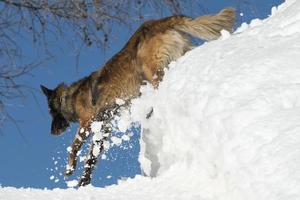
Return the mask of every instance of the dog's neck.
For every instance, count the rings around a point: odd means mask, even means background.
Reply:
[[[71,91],[67,90],[69,89],[67,87],[62,93],[60,100],[61,106],[61,111],[66,120],[70,121],[71,122],[77,122],[78,120],[78,119],[74,106],[74,104]]]

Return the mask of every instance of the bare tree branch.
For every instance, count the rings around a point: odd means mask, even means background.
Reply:
[[[180,13],[181,8],[178,0],[164,0],[160,1],[152,0],[121,0],[117,1],[105,0],[0,0],[0,124],[0,129],[7,118],[11,120],[14,118],[6,111],[6,106],[13,100],[24,98],[27,94],[32,92],[27,86],[19,82],[19,78],[29,74],[43,61],[47,60],[46,58],[53,57],[53,44],[57,48],[62,48],[57,44],[50,42],[64,38],[66,42],[72,44],[76,37],[77,55],[77,64],[82,49],[93,45],[103,48],[108,48],[112,36],[110,35],[113,24],[121,24],[128,27],[137,22],[142,21],[148,18],[144,11],[149,9],[149,5],[154,5],[152,12],[160,10],[168,10],[172,13]],[[28,59],[23,47],[25,42],[35,45],[43,50],[45,57],[40,59],[34,60]]]

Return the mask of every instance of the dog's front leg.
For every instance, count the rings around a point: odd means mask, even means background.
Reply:
[[[92,171],[93,171],[97,163],[98,159],[102,154],[105,149],[105,144],[108,140],[108,138],[104,138],[102,139],[97,141],[93,141],[93,142],[90,147],[87,158],[84,165],[84,170],[83,174],[78,182],[78,186],[84,186],[90,184],[91,180]]]
[[[92,171],[93,171],[97,162],[98,158],[102,155],[103,151],[109,148],[109,144],[108,141],[112,131],[112,126],[111,121],[113,116],[109,114],[104,118],[102,118],[103,122],[101,129],[102,137],[98,139],[94,139],[90,147],[87,157],[85,161],[84,170],[83,174],[80,179],[78,183],[78,186],[84,186],[90,184]]]
[[[80,126],[78,129],[72,144],[69,148],[68,150],[69,152],[68,164],[67,164],[65,172],[65,176],[71,176],[76,167],[77,161],[77,154],[88,137],[89,137],[90,133],[90,126],[88,125],[83,125],[85,126],[80,125]]]

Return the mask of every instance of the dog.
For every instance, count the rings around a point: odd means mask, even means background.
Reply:
[[[109,140],[109,136],[112,130],[111,122],[114,116],[118,114],[121,107],[130,107],[130,100],[139,97],[141,85],[149,83],[153,85],[154,88],[158,88],[160,82],[163,78],[165,69],[171,61],[176,60],[194,47],[190,41],[191,37],[194,37],[209,41],[216,39],[220,36],[223,29],[232,32],[235,21],[235,10],[231,8],[227,8],[214,15],[201,16],[194,19],[184,16],[172,16],[157,20],[151,20],[142,24],[132,36],[123,48],[106,63],[103,67],[84,78],[68,86],[63,83],[58,85],[55,89],[49,89],[41,84],[41,89],[47,98],[48,102],[49,111],[52,117],[51,133],[55,135],[61,135],[72,122],[80,124],[70,149],[68,157],[68,163],[64,174],[69,177],[76,168],[77,158],[77,153],[85,142],[88,137],[92,134],[91,127],[92,122],[97,121],[102,121],[101,131],[104,137],[92,143],[85,161],[84,171],[78,182],[78,186],[84,186],[91,183],[91,175],[99,156],[104,149],[103,145],[105,141]],[[116,99],[120,99],[124,101],[124,105],[120,105],[116,103]],[[93,149],[97,146],[99,154],[94,154]]]

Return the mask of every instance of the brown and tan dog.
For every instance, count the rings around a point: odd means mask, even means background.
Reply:
[[[224,29],[231,32],[235,21],[235,13],[234,9],[228,8],[215,15],[201,16],[194,19],[183,16],[173,16],[157,20],[146,21],[132,36],[122,50],[113,57],[101,68],[90,75],[68,86],[64,84],[60,84],[53,90],[41,86],[42,90],[48,99],[49,111],[53,118],[51,128],[52,134],[59,135],[64,132],[71,122],[79,122],[79,127],[69,153],[69,158],[65,175],[70,176],[75,169],[77,160],[77,154],[84,142],[91,134],[91,123],[96,120],[103,122],[101,130],[104,134],[103,138],[97,142],[97,146],[103,151],[103,142],[109,139],[109,135],[111,131],[111,120],[118,112],[120,105],[116,104],[116,99],[121,99],[125,101],[128,106],[131,99],[139,96],[141,86],[145,81],[151,83],[156,89],[164,74],[164,70],[170,62],[176,60],[193,47],[189,39],[192,36],[206,40],[210,40],[217,39],[220,35],[220,31]],[[98,155],[93,154],[93,150],[96,144],[92,143],[86,160],[83,174],[80,179],[78,185],[81,186],[89,184],[91,180],[91,173],[96,163]]]

